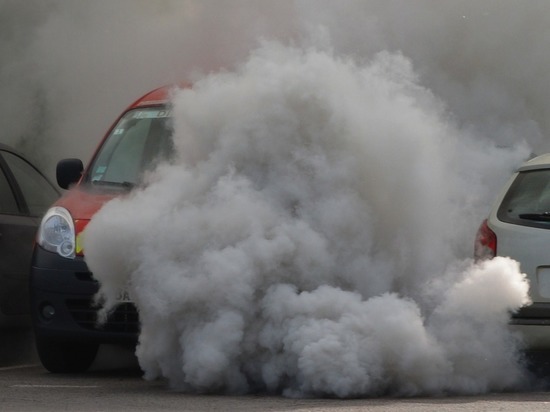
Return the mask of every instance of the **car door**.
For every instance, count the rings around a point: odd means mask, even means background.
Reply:
[[[33,243],[41,215],[47,208],[59,195],[56,189],[29,163],[18,155],[5,150],[0,150],[0,314],[9,316],[24,314],[29,312],[28,282]]]

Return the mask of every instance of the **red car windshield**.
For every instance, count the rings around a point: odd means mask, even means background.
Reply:
[[[173,151],[171,136],[172,132],[170,111],[163,107],[135,109],[127,112],[113,129],[93,161],[88,173],[87,181],[96,184],[131,187],[140,183],[145,172],[153,169],[160,161],[169,159]]]

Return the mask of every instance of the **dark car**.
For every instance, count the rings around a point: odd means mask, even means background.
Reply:
[[[87,168],[79,159],[66,159],[59,162],[57,169],[57,181],[62,188],[69,189],[46,213],[39,228],[31,272],[31,316],[34,328],[37,352],[44,367],[54,373],[85,371],[92,364],[100,345],[105,343],[135,346],[140,330],[139,318],[135,306],[127,300],[127,295],[121,290],[120,303],[105,323],[97,323],[97,307],[94,303],[94,296],[100,287],[85,263],[85,247],[81,243],[81,236],[87,224],[104,203],[118,196],[124,196],[135,186],[139,186],[141,178],[160,159],[167,159],[172,152],[169,98],[171,87],[154,90],[136,101],[123,112],[104,137]]]
[[[3,328],[20,326],[20,322],[29,316],[29,274],[34,240],[41,218],[49,207],[61,194],[42,173],[20,154],[7,146],[0,143],[0,324]]]

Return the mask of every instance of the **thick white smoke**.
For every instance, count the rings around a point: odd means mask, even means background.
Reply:
[[[24,0],[0,0],[0,122],[3,142],[16,146],[52,174],[54,162],[63,157],[89,157],[105,130],[126,105],[146,91],[166,83],[204,78],[205,73],[228,70],[227,74],[210,76],[176,97],[176,137],[181,160],[156,172],[148,189],[129,200],[112,202],[95,220],[89,230],[89,260],[109,297],[129,279],[145,322],[139,357],[149,376],[168,375],[174,386],[206,390],[244,391],[259,388],[347,396],[383,393],[473,392],[514,386],[518,376],[514,339],[505,332],[503,313],[524,301],[523,283],[513,262],[494,262],[482,267],[468,267],[473,235],[501,183],[528,153],[548,151],[550,127],[550,54],[546,52],[550,28],[550,3],[545,0],[458,0],[450,2],[386,0],[266,0],[202,1],[186,0]],[[507,298],[468,300],[487,289],[493,298],[515,284]],[[262,38],[297,47],[268,45],[246,58]],[[385,326],[409,318],[405,328]],[[417,340],[390,334],[409,331]],[[499,276],[508,276],[509,282],[492,281]]]
[[[507,330],[508,313],[527,303],[527,284],[516,263],[503,258],[475,266],[468,258],[478,217],[485,212],[490,177],[508,173],[509,167],[527,155],[529,149],[521,144],[504,149],[457,126],[444,104],[419,82],[409,59],[399,53],[382,52],[367,61],[343,58],[328,49],[287,47],[279,43],[265,43],[235,70],[206,76],[190,90],[176,91],[173,98],[177,159],[151,174],[148,187],[107,204],[93,219],[85,233],[84,243],[88,265],[101,283],[101,293],[108,307],[115,305],[119,289],[128,288],[143,321],[137,355],[147,378],[167,377],[173,387],[184,390],[238,393],[263,390],[294,396],[354,396],[470,393],[517,388],[525,378],[519,354],[520,341]]]

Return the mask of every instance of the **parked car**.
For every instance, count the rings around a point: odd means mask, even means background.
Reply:
[[[92,217],[104,203],[131,190],[135,186],[140,184],[143,173],[154,166],[156,161],[169,157],[172,152],[169,105],[167,101],[171,87],[164,87],[150,92],[129,106],[115,122],[106,134],[86,169],[80,159],[63,159],[57,165],[56,175],[59,186],[69,190],[46,212],[39,229],[31,268],[31,316],[35,333],[37,352],[44,367],[54,373],[85,371],[93,363],[100,344],[111,343],[135,346],[139,332],[139,319],[135,306],[121,295],[121,302],[105,323],[100,325],[96,322],[97,310],[93,303],[93,298],[98,289],[98,284],[87,267],[80,239],[81,234]]]
[[[488,218],[482,222],[475,239],[475,257],[480,260],[498,256],[507,256],[519,261],[522,272],[527,274],[530,286],[529,294],[533,303],[511,315],[511,328],[523,332],[528,350],[550,350],[550,154],[545,154],[524,163],[511,177],[496,200]]]
[[[28,325],[29,307],[29,274],[34,238],[42,216],[48,208],[61,194],[45,176],[22,155],[8,146],[0,144],[0,325],[4,328],[22,326],[22,321]]]

